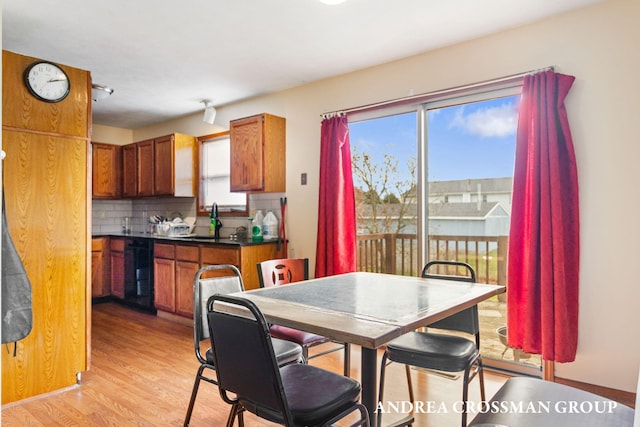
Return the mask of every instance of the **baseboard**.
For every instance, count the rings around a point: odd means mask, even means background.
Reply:
[[[555,382],[573,387],[599,395],[618,402],[635,409],[636,393],[629,392],[611,388],[581,382],[558,377],[555,377]]]

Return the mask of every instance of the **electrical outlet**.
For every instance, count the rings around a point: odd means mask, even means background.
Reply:
[[[307,185],[307,173],[301,173],[301,185]]]

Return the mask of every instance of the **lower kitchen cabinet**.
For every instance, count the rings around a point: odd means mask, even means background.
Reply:
[[[154,248],[154,271],[155,293],[155,309],[191,318],[193,315],[193,280],[199,268],[200,248],[196,245],[190,245],[155,243]]]
[[[124,251],[125,243],[125,238],[110,238],[110,265],[111,269],[110,273],[111,291],[111,295],[124,300],[125,294],[125,255]]]
[[[109,264],[110,260],[109,253],[109,238],[106,237],[92,238],[92,260],[91,266],[92,273],[91,277],[92,283],[92,298],[108,297],[111,293],[110,284],[110,271]]]
[[[175,266],[176,308],[176,314],[191,318],[193,317],[193,284],[195,276],[200,267],[200,247],[193,245],[176,245],[176,251],[175,256],[176,262]]]
[[[176,314],[188,317],[193,317],[193,285],[195,276],[200,267],[198,262],[180,261],[176,261],[175,267],[176,289]]]
[[[276,243],[266,243],[268,244],[240,246],[225,246],[203,245],[201,251],[201,265],[222,264],[232,264],[240,269],[244,286],[246,290],[255,289],[259,288],[259,281],[257,273],[256,263],[267,260],[277,258],[277,250]]]
[[[170,244],[154,243],[154,304],[156,309],[174,313],[176,307],[175,284],[175,245]]]
[[[201,266],[216,264],[232,264],[240,269],[246,289],[253,289],[259,287],[256,265],[259,261],[276,258],[276,244],[250,245],[246,246],[236,245],[204,245],[155,242],[154,247],[154,267],[155,309],[188,318],[193,318],[193,279]]]

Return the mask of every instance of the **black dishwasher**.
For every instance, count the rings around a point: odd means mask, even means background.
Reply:
[[[125,255],[125,295],[124,302],[128,305],[148,311],[155,312],[154,299],[153,265],[153,240],[144,238],[131,238],[126,240]]]

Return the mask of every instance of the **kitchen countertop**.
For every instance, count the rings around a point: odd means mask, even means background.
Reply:
[[[247,246],[269,244],[274,244],[278,242],[278,239],[266,240],[260,242],[256,242],[249,240],[234,240],[226,238],[214,239],[208,236],[168,236],[151,234],[147,234],[139,232],[134,232],[129,234],[117,233],[104,233],[92,234],[92,238],[107,237],[139,238],[152,239],[158,241],[193,243],[199,244],[222,245]]]

